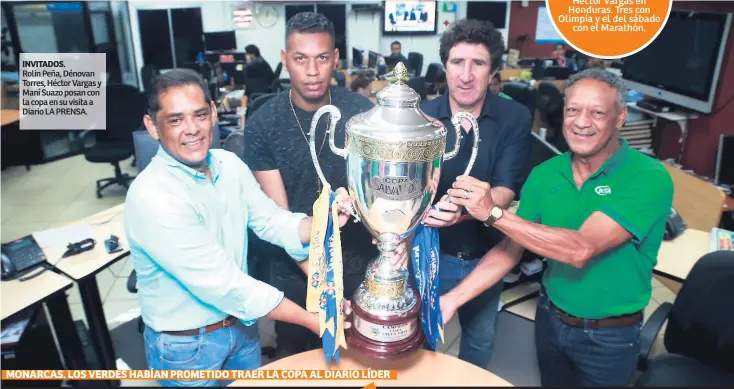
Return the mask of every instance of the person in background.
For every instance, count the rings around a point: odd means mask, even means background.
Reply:
[[[622,79],[603,69],[587,69],[569,78],[565,97],[563,133],[571,151],[555,157],[534,168],[524,186],[517,215],[503,211],[491,194],[494,189],[491,185],[471,177],[461,176],[449,191],[452,201],[464,207],[474,218],[502,231],[508,237],[484,256],[475,270],[455,288],[441,297],[441,309],[444,321],[448,321],[458,309],[498,283],[518,263],[525,248],[547,259],[535,320],[535,340],[542,385],[567,387],[590,386],[627,387],[636,369],[644,311],[651,297],[651,279],[672,203],[673,185],[671,177],[661,163],[631,148],[617,132],[626,119],[625,88]]]
[[[368,78],[363,76],[359,76],[353,80],[350,86],[351,91],[353,92],[369,98],[371,96],[372,92],[371,86],[371,82]]]
[[[463,111],[471,113],[477,119],[481,140],[476,161],[470,174],[478,179],[492,183],[492,199],[503,208],[508,208],[524,181],[531,145],[531,117],[526,107],[514,101],[498,97],[489,91],[490,81],[499,70],[504,49],[503,37],[490,22],[464,19],[451,24],[440,39],[440,58],[446,70],[448,92],[422,105],[425,114],[441,121],[448,128],[452,129],[451,117],[454,113]],[[458,155],[443,164],[436,198],[440,200],[424,221],[425,225],[439,228],[440,250],[439,277],[441,292],[446,293],[461,283],[477,265],[482,255],[503,238],[495,229],[487,229],[481,222],[463,213],[461,208],[447,200],[446,194],[458,176],[462,174],[468,164],[474,144],[474,136],[469,123],[462,123],[463,135]],[[460,308],[461,337],[458,357],[486,370],[491,356],[500,294],[503,288],[500,282],[478,294],[467,304]],[[455,135],[453,130],[448,133],[447,150],[453,148]]]
[[[390,72],[394,69],[395,65],[399,62],[402,62],[407,68],[408,64],[408,60],[401,52],[401,43],[398,41],[393,41],[391,44],[391,52],[389,56],[385,60],[387,67],[387,71]]]
[[[563,44],[556,44],[552,53],[552,58],[555,60],[556,64],[555,66],[566,67],[565,48]]]
[[[497,96],[507,99],[513,99],[502,91],[503,84],[501,78],[500,72],[498,70],[492,77],[489,88],[491,93]]]
[[[144,338],[148,367],[158,370],[234,370],[259,368],[262,358],[256,321],[262,317],[288,322],[313,334],[320,332],[318,318],[283,296],[283,291],[248,276],[246,231],[249,227],[262,239],[281,247],[302,266],[307,266],[312,221],[306,214],[291,212],[280,207],[263,193],[249,168],[234,154],[220,149],[210,150],[217,115],[214,103],[202,78],[193,70],[178,68],[157,76],[150,84],[147,113],[143,118],[146,129],[160,144],[157,154],[131,185],[125,200],[125,232],[130,245],[131,258],[137,274],[137,294],[145,327]],[[166,386],[221,386],[219,380],[203,381],[161,381]],[[340,225],[344,225],[350,216],[340,208]]]
[[[285,49],[281,51],[281,60],[290,75],[291,85],[289,93],[281,93],[273,97],[255,112],[247,121],[244,158],[266,194],[284,209],[309,214],[323,187],[312,161],[308,139],[314,112],[328,104],[336,106],[343,117],[336,125],[336,137],[341,143],[345,137],[345,123],[352,117],[374,107],[367,98],[339,87],[330,86],[332,73],[340,54],[335,45],[333,23],[320,13],[304,12],[295,15],[287,21]],[[364,278],[367,263],[379,255],[370,235],[361,223],[349,223],[342,231],[344,295],[350,298]],[[286,297],[303,307],[306,303],[307,280],[303,270],[299,269],[283,250],[277,250],[271,260],[270,283],[284,291]],[[328,182],[336,187],[347,186],[346,162],[329,149],[326,130],[329,116],[321,116],[316,129],[316,150],[320,165]],[[301,327],[282,322],[276,322],[277,354],[278,358],[322,347],[319,337]],[[403,244],[400,259],[396,264],[404,267],[407,263],[407,253]]]
[[[260,55],[260,51],[258,47],[254,45],[247,45],[245,48],[245,55],[246,63],[244,68],[246,93],[249,95],[253,93],[267,93],[271,91],[273,81],[274,73],[268,62]]]

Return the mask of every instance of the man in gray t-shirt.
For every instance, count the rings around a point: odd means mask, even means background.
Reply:
[[[311,158],[308,140],[314,112],[326,104],[335,105],[341,112],[341,120],[336,124],[336,145],[343,148],[345,140],[345,123],[352,117],[374,107],[367,98],[342,88],[330,86],[331,74],[338,57],[338,50],[334,48],[333,24],[321,14],[301,13],[288,20],[286,36],[286,50],[281,53],[281,58],[291,77],[291,91],[277,94],[255,112],[246,122],[244,159],[267,195],[281,206],[294,212],[303,212],[309,215],[322,187]],[[342,230],[342,240],[345,298],[350,299],[362,280],[368,263],[379,254],[363,224],[349,222]],[[268,262],[270,269],[267,282],[284,292],[285,296],[304,307],[306,298],[306,276],[281,248],[258,241],[255,257]],[[331,152],[326,133],[328,114],[320,118],[316,133],[316,151],[320,165],[332,189],[347,187],[346,160]],[[321,347],[321,339],[300,327],[277,322],[276,327],[278,358]]]

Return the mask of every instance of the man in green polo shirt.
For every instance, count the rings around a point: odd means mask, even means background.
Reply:
[[[460,176],[448,192],[453,203],[464,207],[475,218],[502,231],[508,238],[487,253],[471,274],[440,299],[444,322],[448,321],[460,306],[499,281],[517,264],[525,248],[548,259],[536,316],[536,346],[543,386],[627,386],[635,370],[643,312],[651,296],[651,277],[672,203],[673,187],[671,178],[661,163],[631,148],[616,133],[626,119],[624,84],[620,78],[603,69],[589,69],[575,75],[568,81],[564,111],[563,133],[571,151],[551,159],[534,168],[524,186],[517,215],[502,211],[491,199],[488,184],[471,177]]]

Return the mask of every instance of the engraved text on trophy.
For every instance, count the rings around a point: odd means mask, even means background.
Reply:
[[[376,197],[394,201],[403,201],[415,199],[423,195],[423,186],[416,178],[388,176],[384,177],[375,176],[370,179],[372,192]]]

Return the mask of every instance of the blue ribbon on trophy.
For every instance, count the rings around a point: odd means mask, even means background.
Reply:
[[[435,351],[439,339],[443,344],[444,338],[443,320],[440,308],[440,293],[438,273],[439,267],[439,234],[436,228],[426,226],[420,222],[416,228],[411,253],[412,264],[414,277],[421,297],[422,308],[421,315],[421,325],[427,340]]]
[[[307,311],[312,312],[318,312],[320,320],[320,333],[324,354],[328,365],[334,359],[338,364],[340,360],[339,347],[347,348],[344,331],[343,292],[343,268],[340,233],[338,222],[338,208],[335,203],[337,195],[326,185],[314,205],[314,218],[311,241],[309,267],[310,282],[307,292]]]

